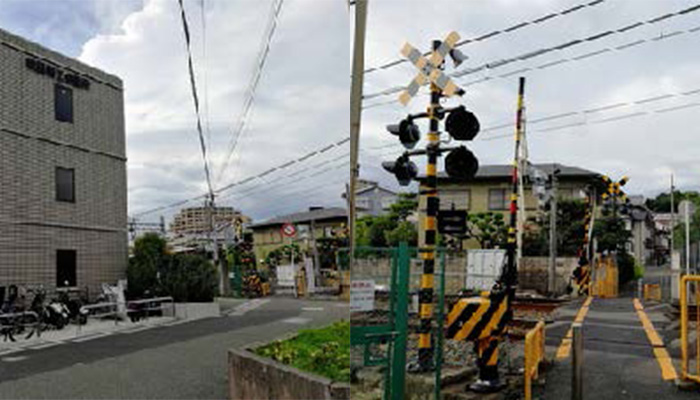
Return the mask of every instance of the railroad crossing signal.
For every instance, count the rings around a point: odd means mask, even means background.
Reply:
[[[412,64],[418,68],[419,72],[404,91],[400,94],[399,99],[400,103],[405,106],[418,92],[421,87],[430,81],[440,88],[444,96],[462,95],[465,92],[457,86],[440,68],[446,56],[454,50],[454,45],[458,42],[460,38],[459,34],[452,31],[430,55],[427,60],[420,51],[408,43],[406,43],[400,53],[409,60]],[[455,63],[462,61],[463,57],[455,57]]]
[[[606,187],[605,191],[601,195],[602,200],[606,202],[606,206],[612,204],[614,213],[616,213],[618,201],[624,206],[629,205],[629,199],[626,194],[621,188],[629,181],[629,177],[624,176],[617,182],[612,181],[609,177],[604,175],[602,179]],[[623,207],[623,213],[627,210]]]

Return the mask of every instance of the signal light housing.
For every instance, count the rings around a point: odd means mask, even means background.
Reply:
[[[386,161],[382,163],[382,167],[389,172],[395,175],[399,184],[402,186],[408,186],[412,180],[416,178],[418,174],[418,169],[416,164],[409,160],[407,156],[401,156],[395,161]]]
[[[445,170],[448,175],[453,178],[463,180],[470,180],[476,175],[479,165],[478,161],[474,154],[464,146],[460,146],[450,151],[445,160]]]
[[[395,124],[387,125],[387,130],[392,134],[398,136],[400,141],[406,149],[413,149],[420,140],[421,135],[419,127],[412,122],[412,121],[408,119],[403,119],[399,124]]]
[[[464,106],[459,106],[451,111],[447,117],[445,124],[446,131],[456,140],[464,140],[466,141],[473,140],[480,130],[480,124],[476,116],[465,108]]]

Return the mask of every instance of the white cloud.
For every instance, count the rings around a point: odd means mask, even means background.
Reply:
[[[98,35],[84,45],[81,60],[116,74],[124,79],[129,162],[130,212],[136,212],[204,193],[205,185],[188,77],[184,39],[177,2],[170,0],[147,0],[142,9],[127,16],[118,32]],[[219,186],[260,172],[347,136],[349,87],[348,30],[347,6],[340,1],[286,0],[256,96],[256,106],[227,175],[219,181]],[[207,88],[211,131],[209,149],[216,171],[227,151],[230,135],[241,107],[270,8],[271,2],[208,0],[206,12],[207,34],[205,63],[198,1],[185,1],[193,42],[193,50],[201,98]],[[332,185],[301,203],[297,197],[281,198],[275,184],[253,196],[236,198],[235,206],[256,217],[270,216],[272,212],[288,212],[317,203],[340,203],[342,183]],[[339,170],[324,179],[329,182],[347,177],[347,171]]]

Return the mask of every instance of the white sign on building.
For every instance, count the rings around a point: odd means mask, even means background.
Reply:
[[[277,279],[277,285],[284,287],[295,287],[295,282],[296,268],[293,264],[291,265],[280,265],[276,267]]]
[[[350,312],[361,312],[374,310],[375,280],[351,280],[350,297]]]

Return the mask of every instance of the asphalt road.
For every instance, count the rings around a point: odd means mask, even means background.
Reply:
[[[115,335],[80,343],[68,343],[41,350],[30,350],[0,359],[0,399],[227,399],[227,349],[268,341],[293,334],[297,329],[323,325],[349,317],[348,305],[336,302],[304,301],[286,298],[272,298],[269,302],[244,314],[213,318],[126,334]]]
[[[672,381],[664,380],[649,340],[637,315],[631,298],[605,299],[595,298],[583,323],[584,352],[583,371],[584,398],[606,400],[632,399],[637,400],[653,400],[698,399],[698,393],[680,391]],[[545,376],[546,382],[541,398],[548,400],[571,399],[571,355],[565,359],[558,359],[551,370],[547,371]],[[547,346],[557,346],[570,326],[572,318],[568,316],[563,318],[567,322],[547,330]],[[662,316],[649,314],[657,327],[663,323]],[[572,308],[581,305],[577,303]]]

